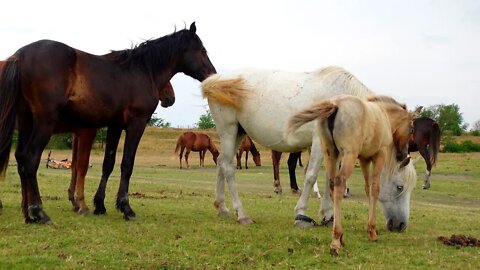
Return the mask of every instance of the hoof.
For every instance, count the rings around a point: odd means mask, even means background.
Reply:
[[[299,189],[292,189],[292,193],[295,194],[300,195],[301,194],[301,190]]]
[[[131,212],[127,214],[128,213],[124,213],[124,220],[128,221],[132,221],[136,219],[136,215],[132,210]]]
[[[330,248],[330,254],[333,256],[338,256],[339,254],[339,248]]]
[[[347,198],[351,197],[351,194],[349,188],[347,188],[343,196],[343,198]]]
[[[326,220],[326,217],[323,218],[320,224],[323,226],[328,227],[332,227],[333,225],[334,219],[333,215],[330,219]]]
[[[274,190],[275,193],[281,195],[282,193],[282,188],[280,187],[275,187]]]
[[[30,206],[29,206],[27,211],[28,215],[24,221],[28,224],[36,223],[37,224],[52,224],[51,220],[50,219],[46,213],[45,213],[40,205],[32,205]]]
[[[297,215],[295,218],[294,225],[295,227],[300,228],[309,228],[317,226],[319,226],[317,222],[309,217],[304,215]]]
[[[94,215],[104,215],[106,214],[106,210],[105,208],[101,209],[97,208],[94,210]]]
[[[424,185],[421,187],[425,190],[429,189],[430,187],[430,185]]]
[[[237,222],[243,225],[247,225],[252,224],[255,222],[249,217],[245,217],[238,219]]]
[[[227,218],[231,217],[231,213],[228,211],[221,211],[217,213],[217,216],[220,217],[227,217]]]
[[[86,209],[82,209],[84,210],[78,209],[78,212],[77,213],[81,215],[88,215],[90,214],[90,210],[88,208]]]

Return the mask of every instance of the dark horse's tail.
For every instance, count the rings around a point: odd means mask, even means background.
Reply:
[[[20,85],[19,62],[17,56],[11,56],[5,64],[0,80],[0,179],[4,178],[9,159],[11,149],[13,132],[15,127],[16,115],[16,106],[18,93]]]
[[[433,166],[436,162],[440,146],[441,132],[440,128],[437,122],[433,120],[432,124],[432,128],[430,136],[429,146],[429,150],[430,162]]]

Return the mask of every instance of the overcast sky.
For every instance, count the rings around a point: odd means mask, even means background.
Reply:
[[[33,1],[0,1],[0,59],[5,59],[22,46],[40,39],[58,40],[78,49],[95,54],[104,54],[112,50],[126,49],[146,39],[157,38],[196,22],[197,32],[208,51],[211,60],[219,72],[248,67],[302,71],[311,71],[320,67],[332,65],[342,66],[351,72],[373,91],[392,96],[413,108],[418,105],[458,104],[466,122],[471,124],[480,118],[480,70],[480,1],[452,0],[352,1],[300,1],[263,0],[221,1],[198,0],[188,1],[176,0],[172,1],[114,0],[55,1],[51,0]],[[183,74],[177,74],[172,81],[177,98],[173,107],[166,109],[158,107],[157,117],[163,118],[174,127],[192,127],[208,108],[206,101],[202,99],[198,82]]]

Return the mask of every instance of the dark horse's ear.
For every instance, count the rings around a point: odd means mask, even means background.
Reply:
[[[189,30],[192,34],[193,36],[196,32],[196,28],[195,23],[194,21],[190,26],[190,29]]]

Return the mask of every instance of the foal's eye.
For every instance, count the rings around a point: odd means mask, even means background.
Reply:
[[[403,186],[399,185],[397,187],[397,191],[400,192],[402,192],[404,188]]]

